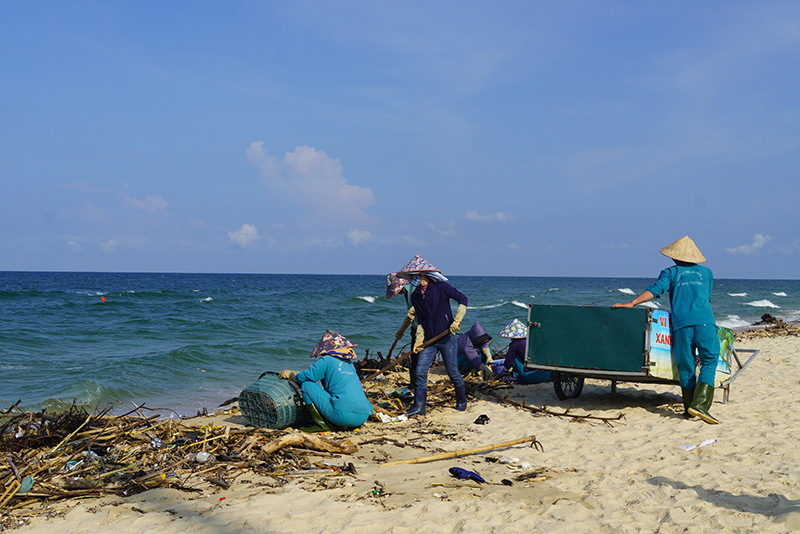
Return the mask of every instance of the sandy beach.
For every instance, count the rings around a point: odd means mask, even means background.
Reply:
[[[516,386],[508,392],[511,399],[561,412],[610,418],[625,417],[612,423],[538,414],[485,397],[472,400],[466,413],[439,407],[425,418],[403,423],[367,423],[360,431],[335,434],[358,445],[357,453],[327,459],[338,464],[351,462],[357,473],[326,484],[311,475],[278,486],[265,477],[240,476],[228,490],[218,488],[199,495],[172,489],[155,489],[134,496],[64,501],[52,507],[63,511],[59,517],[25,516],[14,531],[25,533],[138,533],[305,532],[309,533],[502,532],[580,533],[585,532],[759,532],[783,533],[800,530],[800,417],[794,403],[800,377],[800,336],[747,338],[736,342],[738,349],[760,349],[760,354],[733,384],[727,405],[718,389],[711,412],[723,422],[716,426],[684,418],[678,386],[621,383],[613,394],[608,381],[588,381],[580,398],[558,402],[551,384]],[[383,463],[490,445],[535,435],[543,451],[524,444],[447,460],[381,467]],[[451,477],[450,467],[461,467],[481,474],[486,484]],[[481,413],[489,417],[488,424],[474,424]],[[689,451],[681,446],[709,444]],[[229,425],[237,418],[223,417]]]

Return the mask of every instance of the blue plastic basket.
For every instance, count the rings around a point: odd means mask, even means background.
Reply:
[[[242,391],[239,397],[239,405],[242,413],[249,424],[253,426],[274,429],[281,429],[292,425],[303,420],[306,415],[306,406],[299,386],[296,382],[278,378],[278,374],[274,372],[266,372],[254,383]]]

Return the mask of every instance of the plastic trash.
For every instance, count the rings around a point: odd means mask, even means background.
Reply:
[[[166,443],[161,439],[157,437],[155,437],[151,439],[150,443],[152,448],[154,449],[158,449],[162,448],[166,446]]]
[[[512,464],[517,463],[521,460],[519,458],[507,456],[502,456],[499,460],[500,463],[507,464]]]
[[[485,480],[478,474],[472,471],[463,468],[457,467],[453,467],[449,469],[450,474],[457,478],[462,479],[470,479],[480,483],[485,483]]]
[[[213,455],[207,452],[203,451],[200,452],[196,454],[194,461],[198,463],[204,463],[210,460],[213,456]]]

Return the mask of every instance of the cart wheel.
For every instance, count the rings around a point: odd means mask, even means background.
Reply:
[[[577,376],[566,373],[556,372],[552,373],[552,378],[556,395],[559,400],[564,400],[578,397],[582,391],[584,383],[584,377]]]

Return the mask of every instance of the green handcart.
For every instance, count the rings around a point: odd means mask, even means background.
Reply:
[[[527,367],[550,371],[556,395],[561,400],[576,398],[581,394],[585,378],[610,380],[613,393],[618,382],[658,383],[679,385],[678,375],[671,358],[671,337],[668,312],[645,307],[613,309],[609,307],[549,305],[531,304],[528,308],[528,333],[526,345]],[[723,388],[723,402],[727,403],[731,384],[759,353],[758,349],[735,349],[733,345],[733,331],[719,327],[722,348],[716,374],[716,388]],[[740,358],[741,353],[750,355],[743,365]]]

